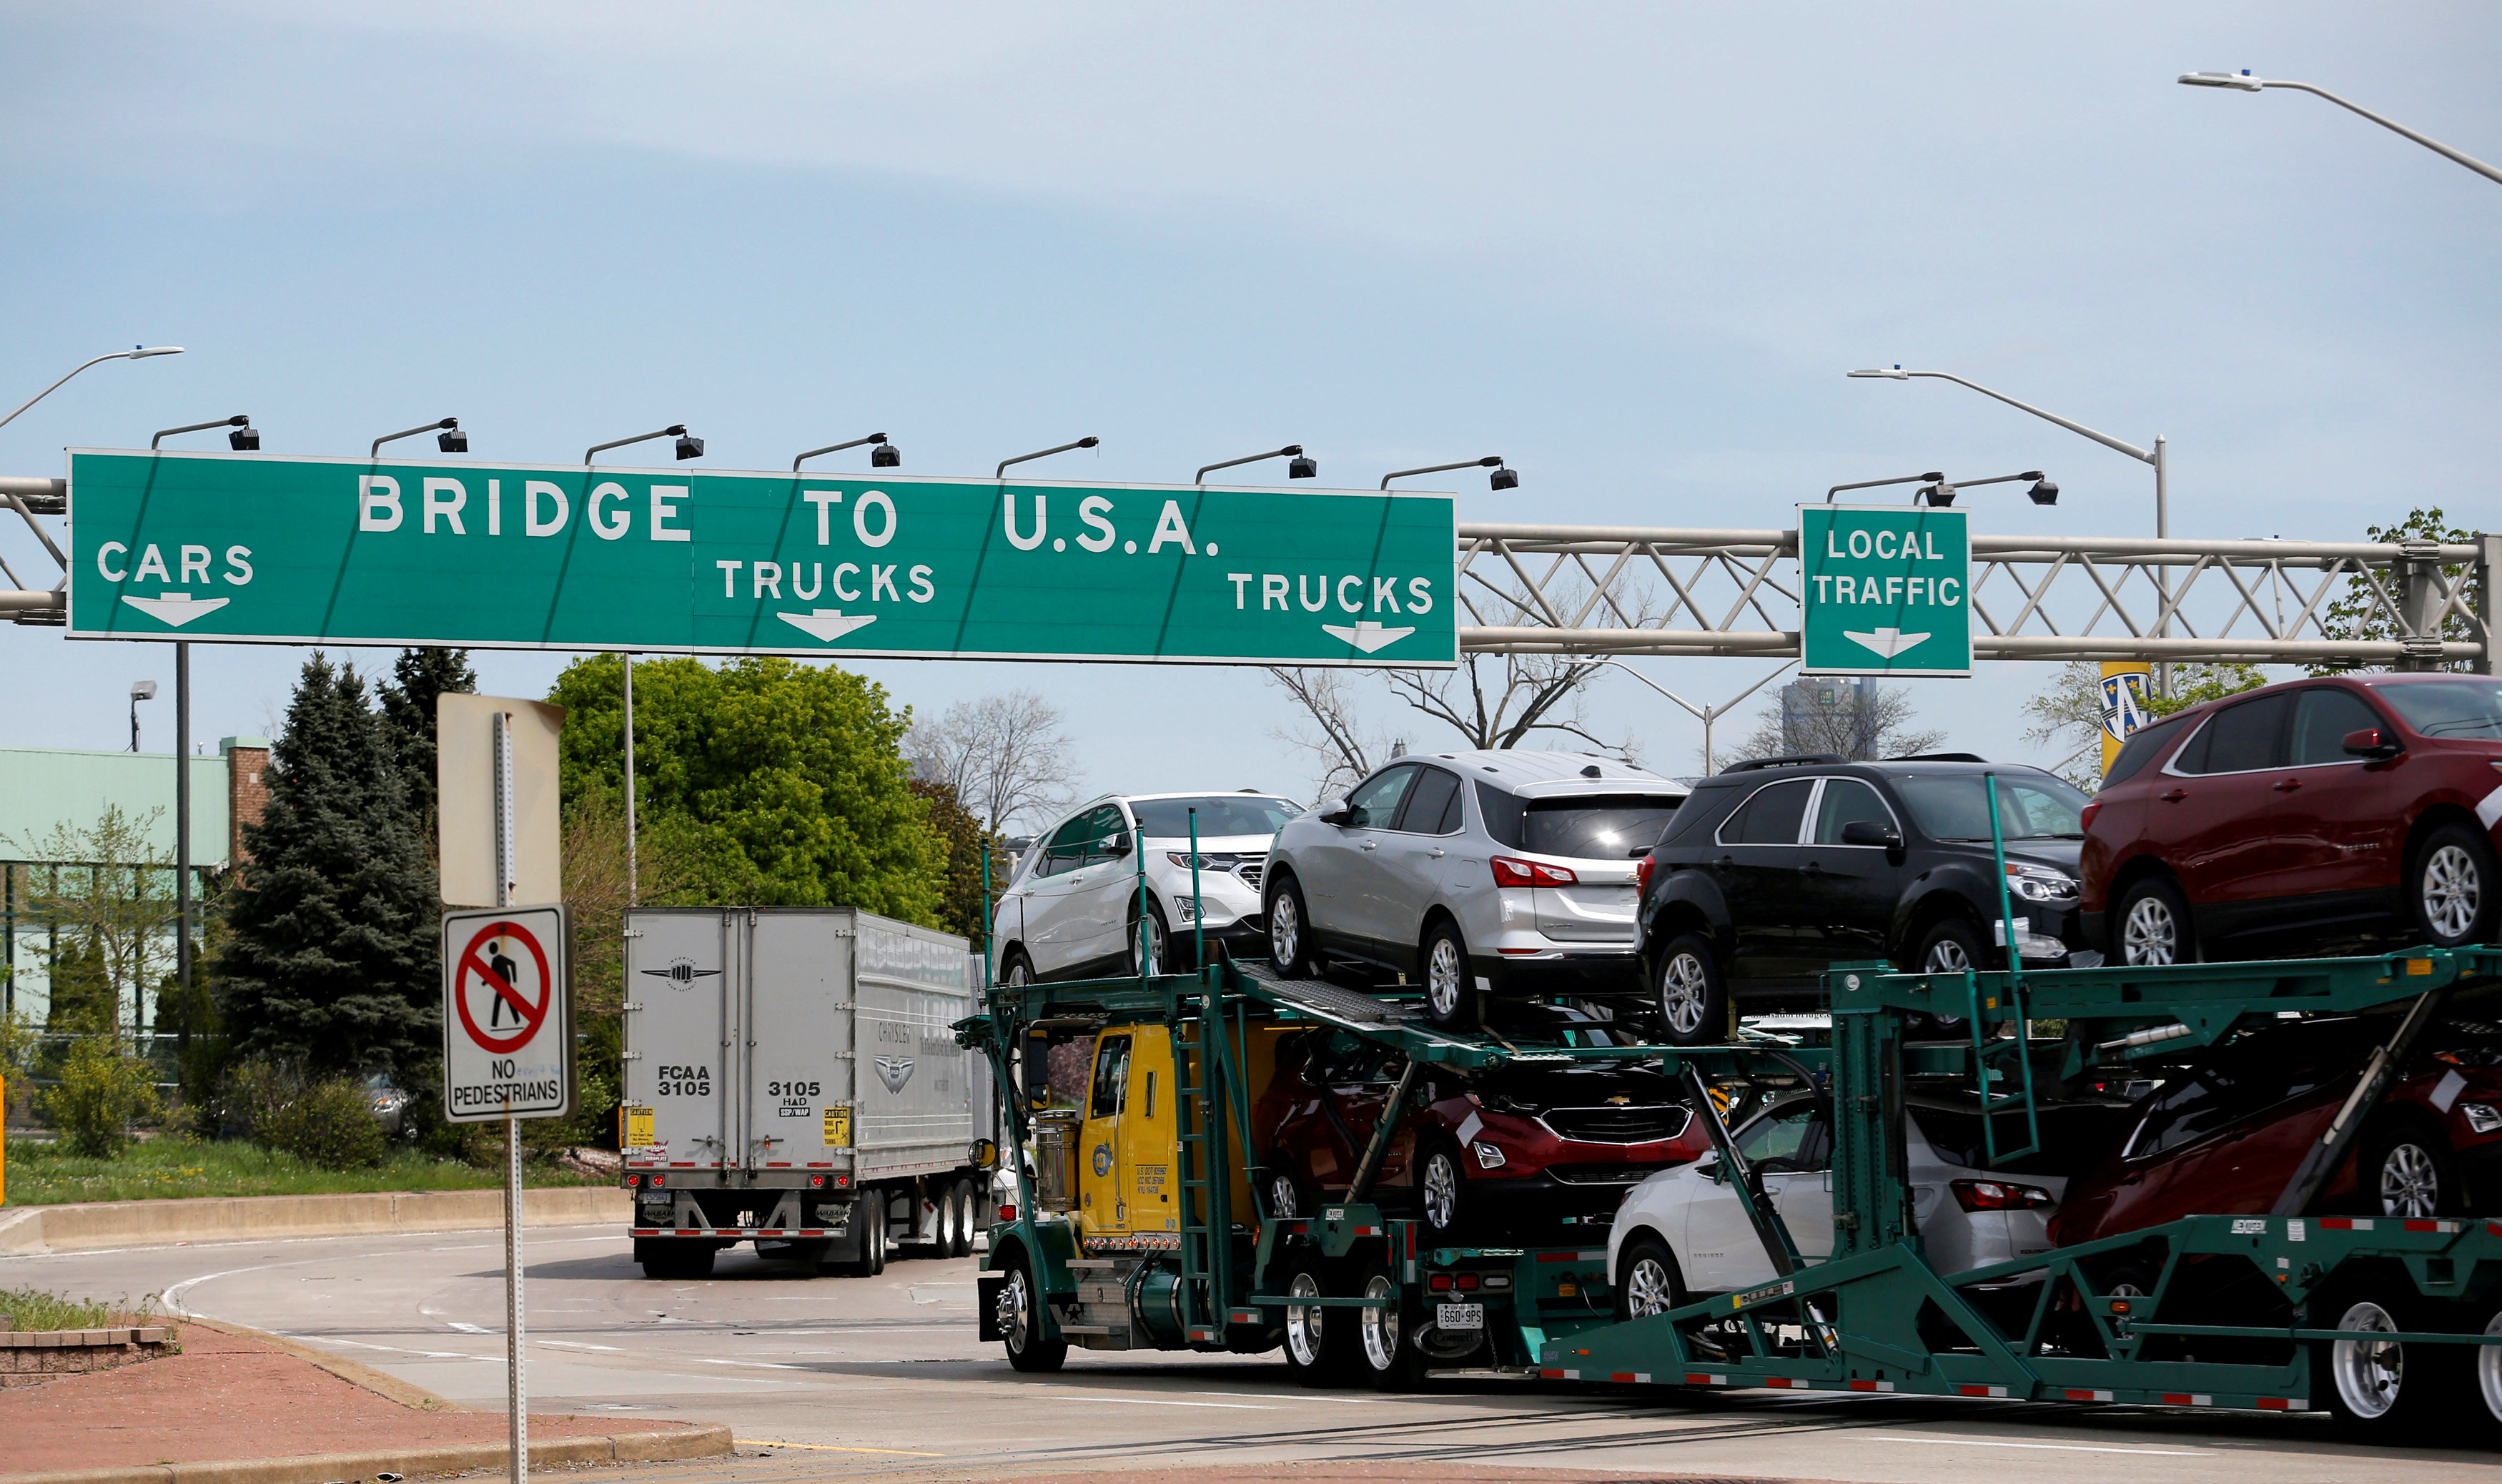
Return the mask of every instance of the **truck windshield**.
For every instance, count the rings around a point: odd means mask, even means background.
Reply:
[[[1161,839],[1187,839],[1191,832],[1190,810],[1197,809],[1197,833],[1201,839],[1248,835],[1271,835],[1283,825],[1302,812],[1301,805],[1282,798],[1240,794],[1133,800],[1133,808],[1146,836]]]
[[[1923,833],[1936,840],[1988,840],[1991,832],[1983,778],[1978,774],[1897,774],[1889,780]],[[2088,801],[2085,793],[2049,774],[2030,773],[2019,778],[1998,777],[1998,802],[2001,831],[2008,840],[2050,838],[2079,839],[2082,837],[2081,810]]]
[[[2502,681],[2465,678],[2454,680],[2372,685],[2375,695],[2395,710],[2410,727],[2425,737],[2502,737]]]

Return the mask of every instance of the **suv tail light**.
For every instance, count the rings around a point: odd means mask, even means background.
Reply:
[[[2094,800],[2086,803],[2080,812],[2080,823],[2082,827],[2089,830],[2096,816],[2102,807],[2101,800]]]
[[[1654,862],[1650,855],[1645,854],[1639,862],[1636,868],[1636,881],[1638,893],[1646,890],[1647,884],[1652,874]]]
[[[1490,865],[1496,885],[1514,887],[1567,885],[1577,884],[1577,875],[1569,868],[1499,857],[1490,858]]]
[[[2027,1209],[2050,1209],[2056,1206],[2056,1199],[2044,1188],[1998,1181],[1962,1179],[1950,1182],[1950,1188],[1959,1203],[1966,1212]]]

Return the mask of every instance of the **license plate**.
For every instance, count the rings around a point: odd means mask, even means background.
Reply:
[[[1466,1303],[1441,1303],[1437,1305],[1437,1328],[1448,1331],[1480,1331],[1484,1329],[1484,1307],[1482,1303],[1470,1302]]]

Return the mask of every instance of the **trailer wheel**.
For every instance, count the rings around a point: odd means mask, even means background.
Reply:
[[[2482,1404],[2482,1411],[2475,1420],[2487,1434],[2502,1430],[2502,1346],[2479,1345],[2472,1365],[2477,1396]],[[2502,1312],[2496,1312],[2482,1332],[2487,1335],[2502,1334]]]
[[[1047,1372],[1062,1369],[1069,1347],[1066,1341],[1040,1339],[1039,1291],[1030,1257],[1020,1252],[997,1296],[996,1316],[999,1332],[1005,1335],[1004,1345],[1011,1367],[1022,1372]]]
[[[876,1276],[884,1270],[887,1257],[887,1197],[883,1190],[869,1189],[862,1192],[853,1208],[852,1221],[859,1225],[857,1256],[841,1265],[839,1270],[850,1276]]]
[[[949,1190],[946,1197],[952,1216],[952,1235],[946,1255],[953,1258],[970,1255],[977,1220],[976,1202],[971,1183],[960,1179]]]
[[[1403,1300],[1395,1277],[1386,1265],[1375,1264],[1368,1271],[1360,1294],[1367,1298],[1389,1298],[1389,1306],[1352,1310],[1357,1317],[1357,1343],[1352,1352],[1362,1376],[1376,1390],[1400,1392],[1416,1390],[1427,1374],[1426,1359],[1403,1319]]]
[[[1297,1382],[1310,1388],[1326,1388],[1337,1385],[1347,1366],[1349,1341],[1354,1337],[1351,1326],[1345,1320],[1332,1318],[1328,1307],[1289,1303],[1284,1312],[1283,1346],[1287,1366]],[[1328,1291],[1316,1272],[1308,1268],[1293,1273],[1284,1291],[1291,1299],[1324,1298]]]
[[[634,1256],[648,1278],[666,1280],[701,1279],[711,1275],[717,1250],[710,1241],[677,1238],[635,1238]]]
[[[2372,1339],[2371,1334],[2399,1332],[2413,1327],[2399,1316],[2407,1306],[2374,1298],[2356,1298],[2332,1310],[2338,1317],[2329,1328],[2355,1332],[2358,1338],[2312,1343],[2313,1391],[2343,1427],[2378,1440],[2421,1440],[2437,1434],[2445,1408],[2442,1401],[2451,1393],[2436,1351],[2446,1346],[2408,1346],[2400,1341]]]

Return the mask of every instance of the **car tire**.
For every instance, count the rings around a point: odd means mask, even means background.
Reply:
[[[1677,1263],[1665,1241],[1656,1235],[1646,1234],[1630,1240],[1619,1250],[1617,1273],[1612,1284],[1616,1318],[1621,1322],[1643,1318],[1678,1306],[1686,1301]]]
[[[1042,1305],[1041,1295],[1030,1255],[1020,1252],[998,1293],[997,1316],[999,1331],[1006,1335],[1004,1345],[1011,1367],[1021,1372],[1050,1372],[1062,1369],[1069,1347],[1065,1339],[1046,1340],[1039,1337]]]
[[[1354,1323],[1343,1317],[1352,1310],[1292,1303],[1293,1298],[1329,1297],[1330,1287],[1317,1266],[1306,1266],[1291,1274],[1283,1291],[1290,1300],[1284,1311],[1282,1347],[1290,1373],[1299,1384],[1315,1389],[1339,1386],[1348,1366],[1348,1352],[1355,1335]]]
[[[2125,889],[2111,913],[2110,937],[2117,966],[2148,966],[2198,961],[2195,927],[2189,904],[2180,886],[2168,876],[2154,875],[2141,878]]]
[[[2357,1339],[2312,1341],[2313,1405],[2323,1405],[2344,1431],[2376,1442],[2418,1444],[2443,1437],[2466,1410],[2458,1394],[2473,1378],[2473,1370],[2455,1345],[2412,1345]],[[2350,1289],[2314,1310],[2316,1328],[2344,1331],[2402,1332],[2417,1329],[2433,1316],[2419,1315],[2420,1300],[2392,1280],[2361,1292]]]
[[[1389,1299],[1388,1306],[1341,1310],[1355,1316],[1356,1342],[1350,1350],[1356,1375],[1377,1391],[1403,1392],[1418,1390],[1428,1371],[1426,1358],[1416,1343],[1405,1310],[1405,1300],[1394,1271],[1386,1265],[1377,1263],[1369,1267],[1358,1291],[1360,1297]]]
[[[1000,982],[1011,987],[1034,984],[1036,977],[1031,958],[1022,947],[1011,947],[1003,957],[1000,971]]]
[[[1279,1218],[1308,1218],[1318,1216],[1318,1203],[1307,1181],[1292,1169],[1272,1168],[1263,1172],[1264,1192],[1268,1198],[1269,1215]]]
[[[1264,903],[1264,914],[1269,942],[1271,966],[1277,977],[1284,979],[1315,978],[1320,967],[1312,939],[1308,904],[1298,883],[1290,874],[1279,879],[1270,889]]]
[[[2406,898],[2415,930],[2435,947],[2447,949],[2495,940],[2498,917],[2502,917],[2502,876],[2489,842],[2464,824],[2449,824],[2431,832],[2420,844],[2407,873]]]
[[[1161,904],[1150,899],[1145,906],[1146,943],[1141,945],[1141,920],[1137,913],[1137,903],[1133,899],[1132,914],[1127,926],[1126,973],[1134,976],[1141,972],[1141,957],[1149,961],[1145,972],[1152,976],[1162,976],[1175,972],[1170,932]]]
[[[1686,1046],[1715,1044],[1727,1038],[1730,1010],[1727,986],[1709,941],[1701,933],[1688,932],[1672,939],[1660,953],[1653,984],[1653,1001],[1661,1016],[1664,1036],[1672,1044]]]
[[[2424,1124],[2409,1118],[2392,1118],[2367,1130],[2359,1148],[2355,1169],[2365,1210],[2373,1216],[2418,1220],[2461,1214],[2465,1206],[2456,1159],[2445,1138]]]
[[[648,1278],[662,1280],[692,1280],[709,1277],[714,1267],[717,1249],[710,1241],[679,1238],[637,1238],[634,1244],[634,1256]]]
[[[1921,937],[1910,959],[1912,972],[1934,975],[1958,974],[1968,969],[1994,969],[2004,967],[2004,953],[1983,947],[1980,931],[1969,919],[1950,915],[1933,924]],[[1907,1017],[1916,1029],[1953,1032],[1965,1027],[1966,1015],[1930,1010]]]
[[[1423,1144],[1414,1179],[1418,1212],[1427,1235],[1439,1243],[1450,1244],[1471,1227],[1476,1214],[1469,1190],[1466,1169],[1458,1144],[1445,1136],[1437,1136]]]
[[[1445,918],[1436,922],[1424,936],[1419,959],[1427,1017],[1438,1029],[1457,1030],[1471,1029],[1476,1021],[1476,995],[1466,943],[1456,926]]]

